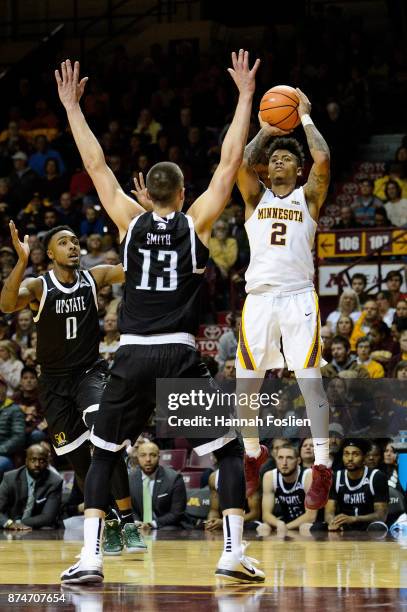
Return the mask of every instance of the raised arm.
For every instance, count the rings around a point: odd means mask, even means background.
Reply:
[[[244,148],[248,134],[253,97],[255,89],[255,76],[261,60],[257,59],[252,69],[249,69],[249,53],[241,49],[238,55],[232,52],[232,60],[233,68],[228,69],[239,91],[239,98],[233,119],[222,145],[220,162],[206,191],[193,203],[188,212],[194,220],[196,231],[205,244],[208,243],[213,224],[222,213],[229,200],[239,167],[242,161]]]
[[[237,175],[237,185],[245,202],[246,220],[251,216],[259,202],[263,194],[265,187],[261,181],[254,167],[262,161],[265,151],[270,141],[273,137],[285,135],[289,133],[273,126],[262,120],[259,112],[260,130],[253,140],[246,146],[242,162]]]
[[[299,89],[296,90],[300,100],[298,111],[302,121],[313,162],[304,191],[309,210],[312,217],[316,222],[318,220],[319,212],[325,200],[328,190],[330,178],[330,153],[328,145],[323,137],[315,126],[310,116],[311,108],[311,104],[306,95]]]
[[[129,197],[124,193],[111,169],[107,165],[103,151],[97,139],[90,129],[82,112],[79,103],[84,91],[88,77],[84,77],[79,82],[79,62],[75,62],[73,70],[70,60],[61,63],[61,73],[56,69],[55,76],[58,87],[58,93],[61,101],[66,110],[68,119],[73,135],[84,165],[94,184],[101,202],[107,213],[119,229],[120,239],[124,238],[129,224],[132,218],[145,211],[143,207]]]
[[[96,282],[98,289],[104,286],[119,283],[125,283],[125,275],[122,264],[113,265],[103,264],[94,267],[90,269],[90,271]]]
[[[30,251],[28,240],[28,235],[24,236],[24,242],[20,242],[17,230],[13,221],[10,221],[9,226],[13,244],[18,256],[18,260],[15,266],[5,281],[0,296],[0,309],[4,312],[8,313],[17,311],[22,309],[32,302],[39,302],[42,294],[42,281],[38,278],[30,278],[24,279],[24,275],[28,262]]]

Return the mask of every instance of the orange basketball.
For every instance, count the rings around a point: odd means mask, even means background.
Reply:
[[[300,122],[300,118],[298,112],[299,99],[296,90],[292,87],[285,85],[279,85],[268,90],[263,96],[260,105],[260,115],[262,119],[271,125],[279,128],[283,130],[291,130],[298,126]]]

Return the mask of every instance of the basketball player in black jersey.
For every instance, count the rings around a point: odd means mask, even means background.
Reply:
[[[268,471],[263,475],[262,517],[264,522],[276,529],[280,535],[284,535],[286,531],[299,529],[302,524],[315,522],[317,511],[305,508],[305,496],[311,484],[312,478],[311,470],[300,465],[299,451],[291,443],[286,443],[278,449],[276,460],[277,468]],[[278,506],[278,513],[274,512]]]
[[[240,49],[238,55],[232,54],[233,68],[228,69],[239,90],[239,98],[234,116],[222,146],[220,162],[207,189],[190,207],[187,214],[180,213],[184,200],[184,182],[182,172],[176,164],[165,162],[155,164],[147,175],[146,186],[153,208],[152,212],[146,212],[123,192],[105,161],[102,149],[86,122],[79,105],[87,79],[79,80],[79,63],[62,62],[60,75],[56,70],[59,96],[66,110],[73,135],[85,166],[93,181],[103,206],[118,228],[121,246],[121,256],[126,276],[126,282],[119,322],[121,341],[102,400],[98,420],[91,437],[96,447],[85,485],[85,511],[84,546],[80,561],[61,574],[62,582],[98,582],[104,580],[100,547],[104,513],[108,501],[104,485],[111,477],[115,452],[139,436],[152,411],[152,400],[155,396],[155,379],[161,377],[199,377],[209,375],[195,348],[195,336],[199,321],[199,293],[208,256],[208,244],[214,222],[222,213],[229,199],[242,157],[248,133],[258,60],[250,71],[247,53]],[[219,496],[224,518],[225,547],[216,571],[217,576],[234,581],[259,582],[264,580],[264,573],[257,569],[245,555],[242,540],[245,493],[242,447],[236,439],[226,443],[215,451],[219,465]]]
[[[58,226],[45,234],[43,244],[52,264],[52,270],[36,278],[23,279],[30,252],[27,235],[20,243],[17,229],[11,220],[10,229],[13,245],[18,256],[17,263],[4,284],[1,294],[0,307],[4,312],[15,312],[29,305],[35,313],[34,319],[37,332],[37,360],[41,367],[40,386],[40,399],[44,409],[50,435],[56,454],[65,456],[75,472],[79,486],[83,489],[85,479],[91,460],[89,441],[90,431],[96,419],[102,393],[107,381],[108,370],[106,362],[99,357],[99,324],[97,312],[97,289],[103,286],[124,281],[123,266],[101,265],[86,271],[80,269],[80,247],[78,238],[68,226]],[[122,547],[128,552],[147,549],[133,523],[126,465],[122,457],[118,457],[112,484],[112,491],[123,520],[123,532],[118,534],[115,554],[119,554]]]
[[[330,531],[334,531],[346,529],[355,530],[366,530],[370,523],[379,521],[384,523],[387,517],[389,500],[389,490],[387,480],[384,474],[379,469],[372,469],[365,466],[365,458],[370,449],[370,441],[363,439],[346,439],[342,445],[342,456],[345,469],[339,470],[335,473],[328,501],[325,510],[325,520]]]

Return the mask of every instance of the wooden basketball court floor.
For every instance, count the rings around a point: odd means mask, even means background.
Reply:
[[[73,562],[81,547],[80,532],[41,531],[24,534],[0,533],[0,611],[17,610],[95,612],[133,611],[152,612],[182,611],[254,612],[265,610],[288,612],[373,611],[407,610],[407,541],[390,539],[374,540],[363,534],[327,534],[305,537],[295,534],[282,538],[275,535],[262,539],[252,535],[247,554],[260,560],[267,577],[264,585],[217,585],[214,571],[222,546],[222,535],[184,531],[159,533],[155,536],[147,536],[148,552],[105,559],[105,582],[103,586],[86,587],[82,586],[60,587],[59,573]]]

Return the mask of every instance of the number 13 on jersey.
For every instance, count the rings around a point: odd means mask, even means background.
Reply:
[[[140,284],[136,286],[137,289],[163,291],[176,291],[178,284],[177,270],[178,256],[177,251],[168,251],[160,250],[156,253],[150,250],[139,248],[138,250],[143,256],[142,274]],[[157,274],[151,275],[151,255],[154,253],[157,262],[164,262],[161,271],[162,276]]]

